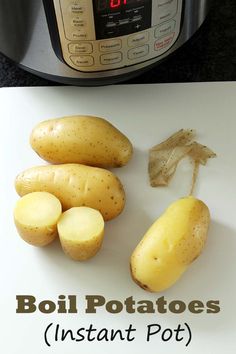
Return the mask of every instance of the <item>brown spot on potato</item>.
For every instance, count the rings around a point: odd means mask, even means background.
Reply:
[[[130,262],[130,270],[131,276],[133,280],[138,286],[147,291],[152,292],[153,292],[147,285],[142,283],[138,280],[136,279],[133,273],[132,267]]]

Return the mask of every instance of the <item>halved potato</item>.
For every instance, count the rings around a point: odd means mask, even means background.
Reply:
[[[19,234],[23,240],[32,245],[37,246],[43,246],[47,245],[53,241],[58,235],[57,230],[57,223],[61,215],[62,211],[62,207],[60,201],[53,195],[47,192],[34,192],[26,195],[21,198],[16,204],[14,212],[14,218],[15,224]]]
[[[94,209],[87,207],[75,207],[70,209],[63,213],[58,223],[58,231],[61,244],[64,251],[69,257],[75,260],[80,261],[86,260],[94,256],[99,250],[102,244],[103,239],[104,235],[104,220],[101,213]]]

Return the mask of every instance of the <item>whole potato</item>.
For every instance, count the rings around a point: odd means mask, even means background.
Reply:
[[[109,220],[119,215],[123,210],[125,203],[125,193],[122,185],[119,179],[111,172],[104,169],[77,164],[64,164],[60,165],[51,165],[35,167],[26,170],[18,175],[15,182],[15,186],[17,193],[21,196],[36,191],[45,191],[53,194],[60,200],[64,210],[74,207],[81,206],[87,206],[99,210],[103,216],[104,220]]]
[[[92,166],[103,167],[117,167],[124,166],[131,158],[133,150],[132,145],[128,138],[124,135],[116,128],[105,119],[91,116],[71,116],[61,118],[48,120],[40,123],[33,129],[30,139],[31,146],[35,150],[37,154],[45,160],[51,163],[78,163]]]
[[[193,197],[186,197],[172,203],[162,216],[152,225],[134,251],[131,257],[131,273],[134,280],[139,286],[146,290],[153,292],[163,291],[171,286],[177,281],[187,268],[200,254],[206,241],[210,218],[208,207],[201,201]]]

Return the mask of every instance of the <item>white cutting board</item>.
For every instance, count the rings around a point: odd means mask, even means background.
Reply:
[[[1,217],[1,318],[1,352],[5,354],[31,353],[86,354],[120,353],[141,354],[145,351],[155,354],[200,354],[236,354],[236,255],[236,157],[236,83],[204,83],[200,84],[184,84],[121,86],[90,88],[61,87],[0,89],[0,146],[1,180],[0,185]],[[129,137],[134,146],[134,157],[126,167],[114,170],[123,182],[127,195],[127,204],[124,213],[106,225],[106,235],[102,250],[96,257],[86,263],[77,263],[65,257],[57,241],[45,249],[35,248],[23,242],[15,230],[12,215],[14,206],[18,197],[14,189],[14,177],[21,171],[31,166],[45,163],[31,149],[28,142],[30,133],[35,124],[49,118],[77,114],[89,114],[105,117]],[[210,161],[206,167],[201,167],[195,195],[205,201],[211,211],[212,221],[207,244],[202,255],[191,266],[176,285],[163,293],[151,294],[139,288],[131,279],[129,272],[129,256],[147,229],[171,202],[188,193],[192,169],[185,164],[180,165],[177,175],[168,188],[153,188],[149,186],[147,171],[148,149],[181,128],[193,128],[197,130],[199,142],[206,144],[216,152],[219,157]],[[122,302],[131,295],[135,301],[149,300],[154,302],[163,295],[168,303],[178,299],[187,304],[193,300],[206,301],[215,300],[220,301],[220,312],[216,314],[203,313],[193,314],[187,310],[183,314],[164,313],[143,314],[137,313],[129,314],[125,311],[111,315],[104,306],[99,308],[96,314],[85,314],[85,295],[103,295],[107,301],[114,300]],[[56,301],[59,295],[77,295],[78,314],[43,314],[38,311],[32,314],[16,314],[16,295],[34,295],[37,303],[46,299]],[[94,341],[71,341],[68,336],[65,341],[55,341],[55,326],[75,331],[91,325],[98,329],[104,328],[125,330],[132,324],[134,340]],[[173,331],[179,324],[186,330],[181,335],[185,338],[178,342],[174,339],[164,342],[159,334],[152,336],[150,342],[146,341],[147,325],[159,324],[163,330],[168,328]],[[52,323],[47,333],[51,348],[44,343],[44,330]],[[186,322],[192,331],[192,342],[186,347],[188,336]],[[168,337],[169,331],[163,335]]]

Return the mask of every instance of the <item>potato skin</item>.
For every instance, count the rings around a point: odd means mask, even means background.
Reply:
[[[21,224],[15,219],[14,222],[18,233],[24,241],[33,246],[39,247],[43,247],[48,245],[54,241],[58,236],[57,228],[56,225],[53,225],[49,228],[40,228],[31,226],[25,226]]]
[[[119,179],[111,172],[104,169],[77,164],[63,164],[61,165],[51,165],[34,167],[26,170],[17,176],[15,182],[15,187],[17,192],[20,196],[37,191],[45,191],[53,194],[60,200],[64,210],[79,206],[87,206],[99,210],[103,216],[104,220],[109,220],[114,218],[121,213],[125,205],[125,193],[122,185]]]
[[[205,244],[210,220],[210,216],[208,208],[203,202],[193,197],[185,197],[171,204],[165,212],[149,229],[134,251],[131,257],[131,274],[134,281],[141,287],[146,290],[153,292],[157,292],[162,291],[170,287],[177,281],[187,268],[200,254]]]
[[[62,248],[65,254],[70,258],[76,261],[84,261],[88,260],[92,258],[97,254],[100,249],[101,248],[104,234],[104,232],[100,236],[99,234],[100,238],[89,240],[86,243],[78,245],[69,240],[64,240],[62,241],[60,237],[60,239]]]
[[[33,129],[30,139],[31,147],[35,150],[38,155],[48,162],[57,164],[72,163],[76,163],[100,167],[120,167],[125,165],[131,158],[133,150],[132,145],[126,136],[105,119],[91,116],[71,116],[61,118],[48,120],[40,123]]]

